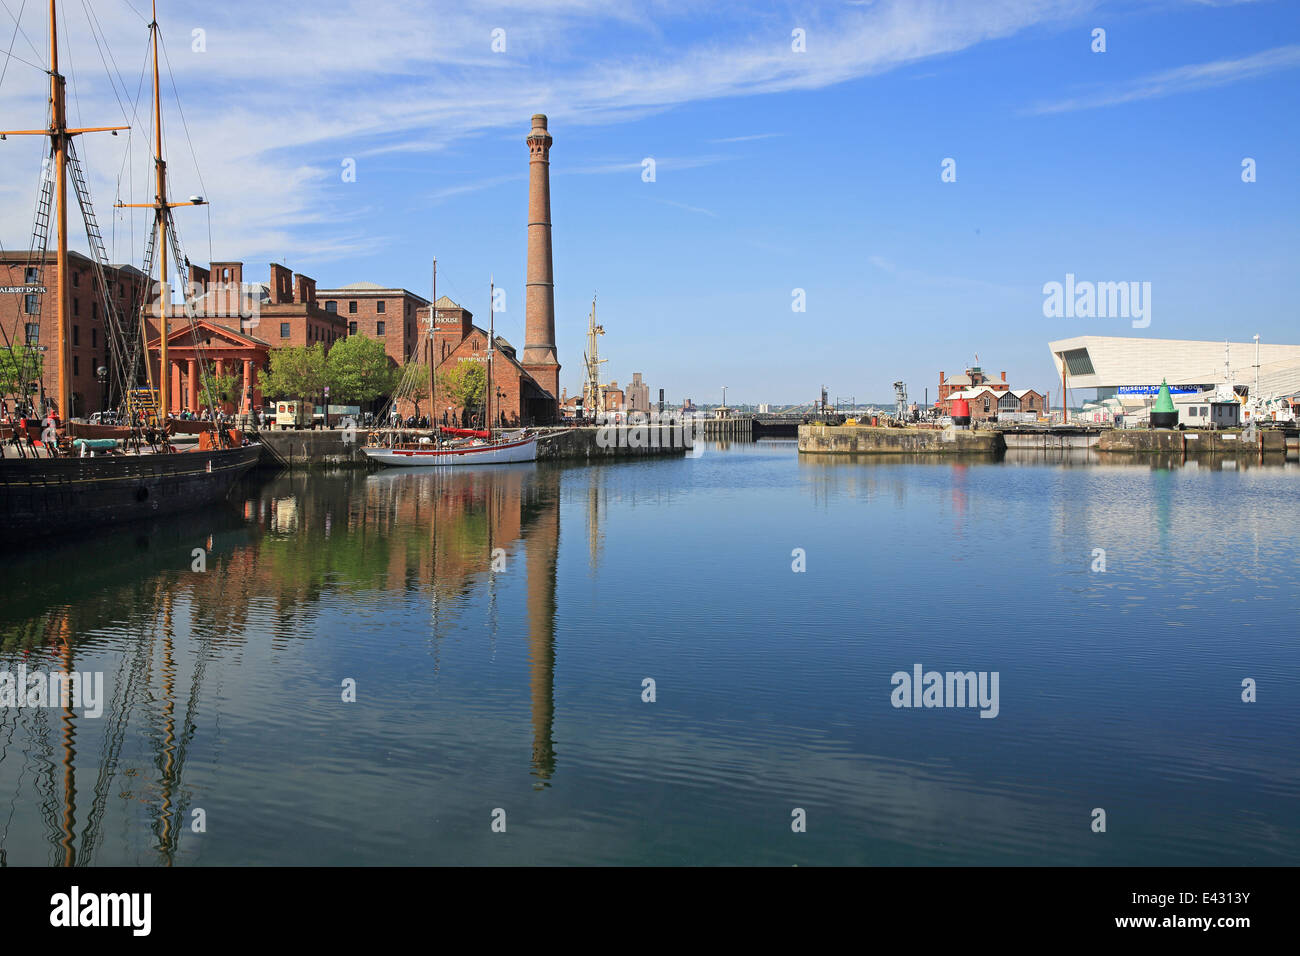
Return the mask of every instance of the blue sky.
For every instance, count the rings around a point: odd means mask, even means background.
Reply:
[[[973,360],[1021,385],[1056,391],[1046,342],[1079,333],[1297,342],[1296,268],[1300,261],[1300,2],[1092,2],[1041,0],[702,4],[669,0],[639,5],[511,0],[473,5],[328,1],[305,7],[162,2],[158,12],[171,65],[199,169],[171,99],[165,121],[174,193],[206,193],[212,209],[177,213],[191,259],[213,258],[241,259],[256,280],[275,259],[329,287],[363,279],[428,293],[430,257],[439,257],[439,288],[486,320],[489,273],[507,293],[499,330],[522,347],[527,158],[523,140],[533,111],[550,115],[557,324],[563,385],[579,388],[587,311],[597,291],[607,377],[626,382],[636,370],[673,400],[730,401],[810,402],[824,383],[833,397],[886,400],[901,377],[916,399]],[[136,91],[147,37],[142,0],[96,2],[96,22],[128,94],[112,90],[80,4],[67,4],[68,58],[76,72],[74,118],[119,123]],[[139,260],[143,229],[109,208],[115,195],[144,199],[147,132],[82,142],[114,258]],[[1082,280],[1151,282],[1151,325],[1138,332],[1123,318],[1044,318],[1042,285],[1070,273]],[[26,244],[40,145],[12,138],[1,145],[0,238],[7,248]],[[42,74],[12,59],[0,84],[0,126],[30,128],[43,108]],[[27,4],[12,54],[37,61],[46,45],[41,4]],[[6,0],[0,35],[7,51],[21,0]],[[1243,158],[1256,160],[1257,182],[1242,183]],[[956,182],[940,181],[943,159],[956,160]],[[793,289],[805,289],[807,312],[791,311]],[[356,160],[356,182],[343,182],[343,160]],[[806,52],[792,50],[793,29],[806,31]],[[1106,30],[1106,52],[1091,51],[1097,27]],[[655,182],[642,181],[644,158],[655,159]],[[490,48],[496,28],[505,30],[505,53]]]

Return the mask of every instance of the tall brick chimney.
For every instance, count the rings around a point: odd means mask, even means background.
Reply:
[[[532,118],[532,128],[526,138],[530,159],[528,232],[527,237],[525,346],[520,363],[553,398],[559,394],[559,365],[556,353],[549,175],[549,150],[553,140],[547,129],[547,116],[536,113]]]
[[[292,302],[292,272],[284,266],[277,263],[270,263],[270,300],[272,304],[284,304]]]

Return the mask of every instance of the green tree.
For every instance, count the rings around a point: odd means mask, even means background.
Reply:
[[[42,378],[44,355],[34,348],[24,345],[0,347],[0,397],[13,397],[21,402],[29,396],[25,386]]]
[[[326,361],[326,382],[330,387],[331,401],[360,404],[372,401],[391,392],[395,384],[397,369],[391,365],[383,342],[360,335],[353,335],[334,344],[328,354]]]
[[[298,346],[279,349],[272,352],[270,358],[270,371],[261,377],[262,390],[266,396],[274,399],[315,400],[322,392],[327,380],[326,356],[322,342],[309,346]]]
[[[404,398],[413,402],[415,407],[415,415],[420,416],[420,403],[430,398],[430,390],[428,366],[411,360],[401,370],[396,370],[398,384],[394,387],[400,389],[401,395],[395,394],[394,398]]]
[[[227,372],[221,375],[217,375],[215,362],[206,362],[206,374],[200,379],[199,399],[200,405],[211,409],[225,402],[239,404],[242,374],[235,372]]]
[[[464,361],[457,363],[447,371],[439,374],[438,386],[440,395],[444,396],[452,405],[472,410],[482,404],[486,383],[486,373],[483,364],[471,361]]]

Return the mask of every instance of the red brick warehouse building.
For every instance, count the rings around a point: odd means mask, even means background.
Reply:
[[[317,297],[326,311],[337,315],[344,325],[346,335],[364,335],[384,342],[387,354],[394,364],[399,366],[412,359],[423,361],[422,346],[427,334],[427,315],[428,299],[403,288],[390,288],[371,282],[357,282],[342,287],[318,290]],[[425,324],[421,327],[417,314],[422,308],[426,315]]]
[[[239,376],[238,394],[230,402],[238,411],[247,412],[264,404],[259,379],[269,367],[270,351],[283,347],[322,344],[326,351],[347,333],[342,318],[323,308],[317,297],[315,280],[277,263],[270,263],[268,283],[245,283],[242,261],[212,262],[207,270],[194,264],[189,267],[187,296],[197,319],[192,330],[183,307],[170,306],[168,326],[169,402],[172,412],[200,411],[198,362],[200,345],[204,357],[215,364],[217,375],[229,372]],[[150,357],[155,384],[161,372],[159,323],[150,315]]]
[[[492,369],[492,394],[493,417],[508,424],[534,423],[547,413],[553,398],[522,365],[512,344],[498,334]],[[441,296],[434,305],[435,321],[433,347],[438,375],[448,374],[457,365],[464,362],[477,362],[486,365],[488,331],[474,324],[472,313],[446,296]],[[457,405],[439,383],[437,395],[432,405],[423,402],[419,412],[441,421],[443,413],[450,408],[449,418],[460,420],[464,409]],[[426,307],[417,311],[417,326],[427,333],[430,308]],[[405,417],[415,413],[414,402],[400,402],[399,413]],[[427,357],[420,352],[414,358],[427,364]],[[470,413],[480,413],[482,409],[474,408]]]
[[[938,397],[934,407],[942,415],[951,416],[953,402],[959,398],[968,401],[972,420],[988,420],[1011,414],[1030,414],[1037,416],[1046,414],[1050,408],[1050,393],[1043,394],[1031,389],[1012,389],[1007,380],[1007,374],[1004,370],[997,379],[985,375],[979,366],[971,366],[962,374],[949,377],[943,371],[939,373]]]
[[[0,252],[0,287],[17,291],[0,293],[0,348],[30,346],[43,349],[42,373],[34,397],[39,404],[43,382],[46,398],[56,401],[58,279],[54,251],[33,258],[26,252]],[[83,417],[105,408],[105,385],[110,392],[108,405],[115,405],[119,397],[114,391],[111,373],[102,384],[97,375],[98,368],[109,365],[101,296],[95,286],[92,260],[72,250],[68,255],[71,286],[67,335],[67,372],[70,384],[71,408],[59,410],[64,417]],[[104,271],[109,294],[124,324],[129,327],[148,296],[148,281],[141,271],[129,265],[113,265]],[[3,396],[9,405],[15,397]]]

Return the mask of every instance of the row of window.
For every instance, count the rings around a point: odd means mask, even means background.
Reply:
[[[1008,395],[999,399],[998,406],[1000,410],[1009,411],[1015,411],[1020,409],[1020,401],[1013,396]],[[983,411],[987,413],[991,411],[990,403],[991,399],[986,395],[983,399]],[[1034,398],[1031,396],[1026,399],[1025,406],[1027,410],[1033,410],[1035,406]]]
[[[332,313],[337,313],[337,308],[338,304],[336,300],[327,300],[325,303],[325,310]],[[377,313],[382,314],[386,313],[386,304],[385,300],[377,300],[376,305],[376,309]],[[350,300],[348,303],[348,314],[357,314],[357,300]]]
[[[335,300],[326,300],[325,305],[325,310],[332,313],[337,313],[338,309],[338,302]],[[376,300],[376,312],[379,314],[386,314],[386,300]],[[348,305],[348,314],[356,314],[358,304],[357,300],[349,300]],[[406,305],[406,314],[408,317],[411,313],[411,306],[409,302]]]
[[[333,331],[322,331],[310,322],[307,326],[307,342],[328,342],[332,344],[338,337]],[[286,339],[291,337],[291,323],[283,321],[280,325],[280,338]],[[382,333],[382,321],[379,325]]]
[[[285,322],[280,324],[280,338],[290,338],[290,323]],[[376,322],[376,336],[384,336],[386,333],[386,322],[381,320]],[[348,325],[348,335],[354,335],[358,334],[358,325],[357,321],[350,321]],[[314,326],[309,326],[309,340],[313,340],[313,334]],[[333,333],[330,333],[330,342],[334,341]],[[319,336],[320,341],[325,341],[325,336]]]

